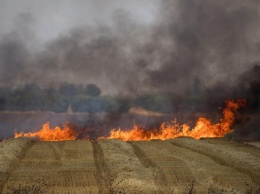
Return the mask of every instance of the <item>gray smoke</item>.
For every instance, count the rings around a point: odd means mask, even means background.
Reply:
[[[260,42],[260,25],[260,3],[256,0],[228,0],[211,1],[207,0],[175,0],[131,1],[123,1],[115,0],[107,2],[101,1],[68,1],[39,1],[27,0],[14,3],[6,0],[2,0],[0,5],[0,86],[16,87],[32,82],[44,87],[57,86],[65,82],[79,84],[95,83],[99,86],[104,94],[110,94],[133,95],[158,92],[183,94],[196,85],[194,82],[200,83],[201,87],[206,90],[221,86],[226,87],[232,87],[240,83],[241,76],[250,69],[259,60]]]
[[[173,90],[185,90],[191,83],[194,79],[199,78],[205,87],[213,87],[220,82],[226,87],[237,83],[239,75],[252,66],[251,64],[253,60],[258,60],[256,48],[259,43],[259,39],[257,34],[259,34],[259,2],[253,1],[248,1],[244,3],[241,1],[213,1],[203,0],[195,1],[187,0],[181,1],[167,3],[163,6],[164,14],[162,18],[165,24],[159,24],[154,35],[154,40],[161,40],[161,46],[164,40],[168,44],[168,48],[163,46],[159,47],[157,42],[157,47],[161,55],[161,66],[158,70],[150,71],[150,75],[152,82],[160,87],[167,87]]]

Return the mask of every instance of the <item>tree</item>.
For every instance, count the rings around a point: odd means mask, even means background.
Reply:
[[[71,97],[76,95],[77,93],[77,89],[75,84],[71,84],[65,83],[61,85],[59,90],[60,94],[65,96],[67,97]]]
[[[96,97],[100,95],[101,91],[99,87],[98,87],[94,84],[88,84],[85,89],[85,94],[92,97]]]

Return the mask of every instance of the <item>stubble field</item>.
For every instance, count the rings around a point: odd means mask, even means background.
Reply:
[[[30,140],[22,138],[18,139],[11,139],[5,140],[0,143],[0,187],[1,193],[117,193],[260,193],[260,153],[259,148],[247,145],[237,142],[229,141],[222,139],[208,139],[196,140],[189,138],[178,138],[165,141],[156,140],[152,141],[144,141],[126,142],[118,140],[105,140],[91,141],[83,140],[52,142],[45,142]]]

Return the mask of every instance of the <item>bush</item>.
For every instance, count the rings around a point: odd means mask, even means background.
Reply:
[[[89,84],[86,86],[85,93],[85,94],[92,97],[96,97],[100,95],[101,91],[100,88],[93,84]]]

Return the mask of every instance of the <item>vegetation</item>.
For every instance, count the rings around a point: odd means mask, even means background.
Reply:
[[[94,84],[88,84],[85,86],[66,83],[61,84],[59,88],[41,88],[34,84],[28,84],[22,87],[12,89],[4,87],[0,88],[0,111],[4,110],[17,111],[52,111],[57,113],[66,112],[70,106],[74,112],[92,112],[92,113],[105,111],[107,112],[118,113],[127,112],[130,107],[140,107],[150,111],[165,113],[184,113],[211,112],[216,110],[216,107],[223,107],[223,103],[226,97],[227,96],[211,96],[212,91],[200,92],[197,81],[194,87],[184,95],[170,94],[159,94],[159,93],[143,95],[137,95],[134,99],[130,99],[114,96],[107,96],[101,95],[102,93],[100,88]],[[254,103],[259,101],[248,98],[248,107],[257,107]]]
[[[0,88],[0,110],[21,111],[51,111],[59,113],[62,112],[66,112],[70,104],[73,111],[78,112],[100,112],[104,111],[116,113],[126,112],[129,108],[129,100],[117,97],[105,96],[100,96],[101,92],[100,88],[93,84],[89,84],[84,88],[83,86],[79,85],[65,83],[61,85],[58,89],[51,88],[43,89],[34,84],[29,84],[19,88],[13,90],[6,88]]]

